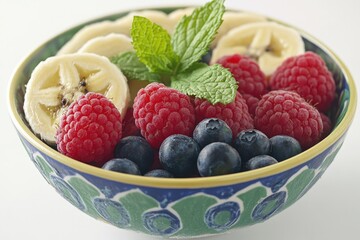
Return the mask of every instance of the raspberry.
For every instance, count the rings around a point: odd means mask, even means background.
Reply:
[[[133,108],[131,107],[127,109],[125,117],[123,118],[122,125],[122,136],[123,138],[129,136],[138,136],[140,135],[140,131],[135,124],[135,120],[133,116]]]
[[[320,113],[322,120],[323,124],[323,128],[322,139],[326,137],[328,135],[329,135],[332,129],[332,125],[331,121],[329,117],[323,113]]]
[[[304,54],[289,58],[282,63],[271,77],[270,80],[270,85],[272,90],[277,90],[279,89],[295,91],[307,101],[316,107],[321,112],[328,110],[335,96],[335,83],[331,73],[327,68],[324,62],[320,56],[312,52],[307,52]]]
[[[197,124],[201,121],[206,118],[218,118],[226,122],[232,131],[233,138],[242,130],[249,129],[254,127],[253,123],[253,119],[248,111],[248,107],[245,100],[239,92],[236,93],[235,101],[231,103],[225,105],[220,103],[212,104],[206,100],[195,98],[195,111]]]
[[[262,97],[259,102],[255,114],[255,128],[263,132],[270,138],[276,135],[285,135],[290,136],[298,140],[303,149],[307,149],[315,144],[320,140],[323,129],[323,123],[319,111],[314,107],[308,103],[298,94],[292,91],[278,90],[269,92]]]
[[[60,121],[60,126],[57,132],[56,139],[58,151],[65,155],[85,163],[97,166],[102,166],[104,163],[112,158],[115,146],[120,139],[122,134],[122,122],[120,114],[115,105],[104,96],[98,93],[89,92],[81,97],[70,105],[68,109],[62,117]]]
[[[229,56],[225,56],[216,61],[224,67],[229,69],[238,84],[238,91],[243,94],[249,94],[258,98],[267,92],[266,82],[266,78],[264,74],[256,62],[247,56],[243,56],[238,54],[236,54]]]
[[[181,134],[191,136],[195,125],[195,119],[194,108],[188,96],[176,90],[159,83],[152,83],[140,90],[135,98],[133,107],[134,111],[133,113],[136,126],[141,129],[141,133],[153,148],[159,148],[164,139],[173,134]]]
[[[245,100],[248,107],[248,110],[251,116],[254,117],[255,115],[255,111],[257,107],[259,100],[260,99],[249,94],[242,94],[242,95]]]

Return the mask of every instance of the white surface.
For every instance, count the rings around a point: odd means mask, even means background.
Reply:
[[[155,1],[86,0],[78,1],[70,0],[54,1],[38,0],[28,1],[14,0],[10,1],[0,0],[0,82],[1,86],[0,115],[0,147],[2,156],[0,162],[0,240],[17,239],[55,240],[60,239],[156,239],[116,228],[91,218],[70,205],[47,184],[28,158],[10,121],[7,108],[7,88],[12,73],[18,64],[30,51],[49,38],[71,26],[95,17],[142,6],[175,5],[177,1]],[[308,239],[327,240],[344,239],[348,240],[359,239],[360,193],[359,183],[360,179],[359,142],[359,118],[356,117],[343,147],[332,165],[316,185],[298,202],[290,208],[264,223],[243,229],[230,234],[209,238],[226,240],[235,239],[258,239],[277,240],[286,239],[299,240]],[[321,1],[249,0],[235,1],[227,0],[226,5],[233,8],[250,10],[286,21],[314,35],[333,49],[348,66],[359,87],[360,85],[359,48],[360,29],[357,25],[360,21],[360,0],[342,0]],[[183,0],[178,2],[183,5],[195,3],[193,0]],[[207,1],[197,1],[201,4]]]

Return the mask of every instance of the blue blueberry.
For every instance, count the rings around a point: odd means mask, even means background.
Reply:
[[[234,147],[239,153],[244,164],[250,159],[258,155],[263,155],[268,154],[268,153],[270,149],[270,143],[268,138],[265,134],[258,130],[254,129],[247,129],[249,130],[244,130],[239,133],[236,137],[234,141]]]
[[[117,172],[130,174],[137,175],[141,175],[141,173],[139,167],[138,168],[137,164],[130,160],[125,158],[115,158],[105,163],[102,167],[104,169]]]
[[[289,136],[282,135],[278,135],[271,138],[270,139],[270,150],[269,155],[270,155],[275,158],[279,162],[289,158],[298,154],[302,152],[301,146],[299,142],[294,138]]]
[[[150,168],[153,162],[154,156],[153,150],[148,142],[143,138],[139,136],[129,136],[120,140],[117,144],[115,148],[114,155],[115,158],[125,158],[130,160],[137,164],[142,174],[145,174]]]
[[[159,152],[159,156],[160,162],[163,168],[171,173],[176,177],[187,177],[192,175],[196,170],[196,163],[198,155],[200,150],[198,144],[190,137],[180,134],[176,134],[168,137],[164,140],[160,147]]]
[[[268,166],[279,162],[274,158],[268,155],[259,155],[257,156],[256,156],[247,161],[246,166],[245,164],[245,169],[248,170],[252,170]]]
[[[172,178],[175,176],[169,172],[165,170],[161,169],[155,169],[153,170],[152,170],[145,174],[144,176],[153,177],[168,178]]]
[[[241,171],[241,159],[239,153],[233,147],[226,143],[219,142],[215,142],[210,144],[206,146],[201,150],[197,160],[197,164],[198,170],[201,176],[214,176],[235,173]]]
[[[200,61],[207,64],[210,64],[210,62],[212,55],[212,51],[208,51],[205,55],[203,55]]]
[[[200,148],[202,148],[209,144],[213,142],[224,142],[230,144],[231,144],[232,140],[232,131],[228,125],[223,120],[215,118],[209,118],[202,120],[195,128],[193,133],[193,137],[195,141],[199,144]]]

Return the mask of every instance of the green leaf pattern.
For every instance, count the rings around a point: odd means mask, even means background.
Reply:
[[[31,152],[30,148],[27,148],[38,169],[51,185],[57,189],[63,197],[92,217],[109,223],[121,228],[130,229],[148,234],[157,235],[182,237],[193,236],[197,237],[211,235],[264,221],[268,218],[280,212],[294,203],[310,189],[320,177],[331,163],[343,143],[343,137],[325,154],[322,164],[315,170],[305,165],[289,178],[285,185],[273,193],[270,188],[263,185],[258,181],[235,193],[231,197],[224,199],[202,192],[201,189],[197,192],[170,203],[164,207],[154,198],[146,194],[139,188],[117,193],[110,197],[79,173],[69,176],[61,176],[40,152]],[[264,213],[264,219],[259,218],[253,211]],[[277,196],[281,196],[281,202],[277,202]],[[265,214],[271,212],[271,216]]]

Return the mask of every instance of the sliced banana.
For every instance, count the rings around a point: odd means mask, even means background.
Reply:
[[[78,52],[85,52],[94,53],[102,56],[111,57],[127,51],[134,51],[133,47],[131,43],[131,40],[127,35],[113,33],[106,36],[102,36],[94,38],[90,40],[81,48],[80,48]],[[128,80],[128,84],[130,92],[130,101],[129,106],[133,105],[134,98],[136,97],[138,91],[143,88],[151,82],[144,80]]]
[[[86,42],[96,37],[103,36],[105,36],[111,33],[123,33],[123,34],[129,31],[127,28],[129,26],[125,26],[113,21],[101,21],[103,22],[94,23],[86,26],[79,31],[60,49],[57,54],[58,55],[73,53],[77,52]]]
[[[215,63],[220,58],[227,55],[238,54],[248,55],[258,62],[259,65],[262,70],[267,76],[271,75],[282,62],[289,57],[301,54],[305,52],[304,43],[300,35],[296,30],[279,24],[274,22],[260,22],[258,23],[249,23],[233,29],[220,39],[212,54],[211,63]]]
[[[130,37],[127,36],[123,34],[114,33],[108,34],[110,35],[96,37],[90,40],[83,45],[78,51],[80,53],[85,52],[90,53],[94,53],[103,56],[107,57],[111,57],[119,54],[125,52],[134,50],[131,41]]]
[[[212,48],[214,48],[222,37],[233,28],[238,27],[245,24],[257,22],[266,22],[267,20],[265,16],[247,12],[238,12],[226,11],[223,16],[223,21],[213,42],[212,43]]]
[[[167,14],[161,11],[151,10],[146,10],[142,11],[137,11],[131,12],[127,15],[125,17],[121,18],[116,21],[117,23],[127,27],[128,31],[124,34],[130,36],[130,31],[132,24],[132,23],[134,16],[140,16],[144,17],[161,26],[167,30],[170,31],[172,27],[172,23],[169,22]]]
[[[51,57],[36,66],[26,87],[24,106],[24,112],[27,120],[34,133],[49,144],[54,145],[56,132],[61,117],[71,103],[87,92],[97,92],[102,94],[112,101],[119,111],[124,117],[129,104],[130,96],[126,77],[122,73],[119,69],[106,58],[95,54],[85,53],[77,53]]]
[[[158,24],[162,26],[166,29],[171,29],[172,25],[169,23],[168,19],[167,14],[159,11],[145,10],[147,11],[142,11],[132,12],[125,16],[115,21],[104,21],[91,24],[87,25],[79,31],[58,51],[57,55],[59,55],[77,52],[85,43],[92,39],[96,37],[103,36],[113,33],[120,33],[125,35],[130,36],[130,31],[134,15],[135,16],[141,16],[145,17]]]

